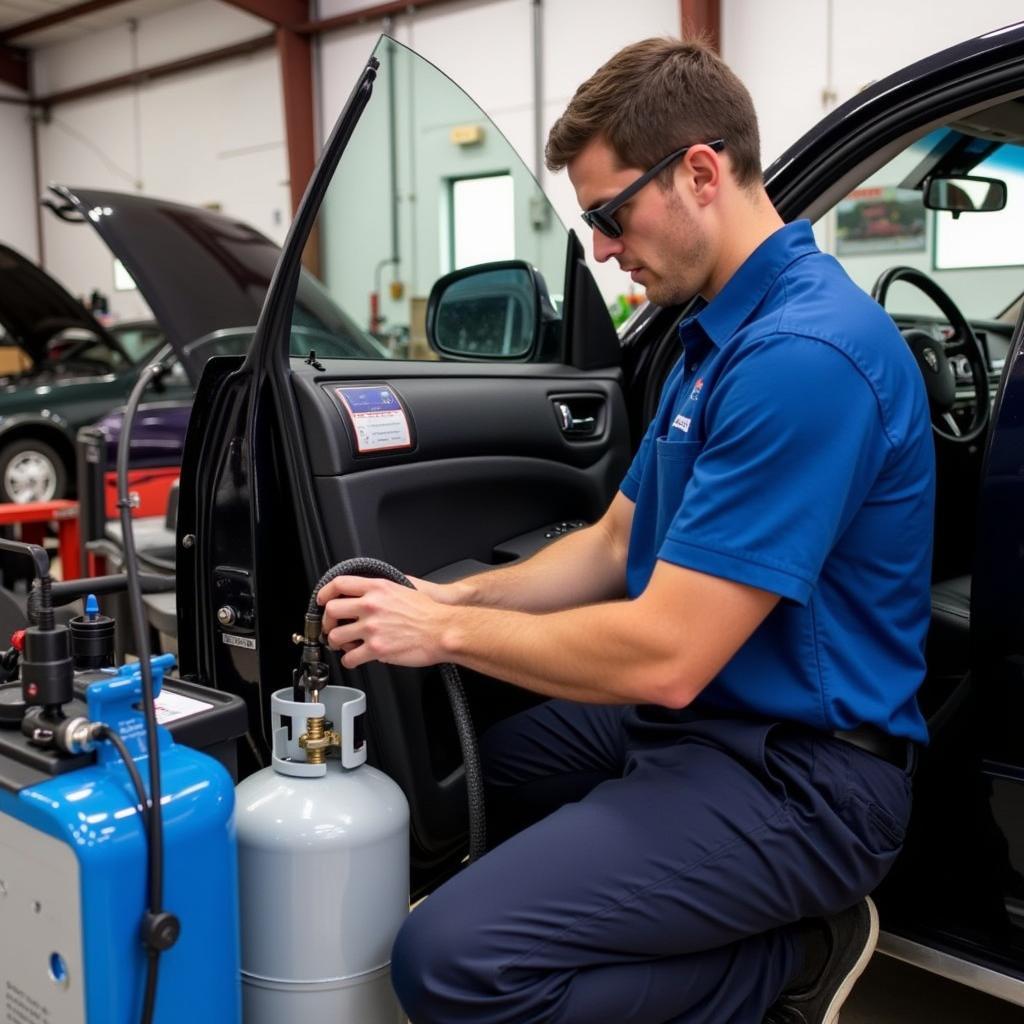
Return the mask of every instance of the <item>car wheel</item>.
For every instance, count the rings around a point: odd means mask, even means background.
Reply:
[[[65,497],[67,490],[67,473],[62,460],[55,450],[46,443],[30,437],[25,437],[12,442],[0,449],[0,502],[23,503],[52,500]]]

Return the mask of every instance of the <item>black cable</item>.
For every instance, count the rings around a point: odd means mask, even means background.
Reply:
[[[135,791],[141,818],[148,845],[150,838],[149,822],[150,818],[148,800],[140,774],[134,760],[119,733],[104,724],[97,732],[97,738],[110,742],[117,750],[125,765]],[[147,971],[142,1019],[147,1022],[152,1019],[155,1001],[156,978],[159,955],[157,951],[147,950]]]
[[[128,484],[128,466],[132,428],[139,403],[148,384],[166,372],[166,366],[154,362],[143,370],[133,388],[126,406],[117,452],[116,468],[118,496],[128,595],[142,685],[142,709],[145,721],[149,771],[150,812],[148,816],[148,912],[143,923],[143,940],[147,953],[147,974],[142,1017],[143,1024],[151,1024],[155,1004],[160,949],[155,943],[154,925],[163,915],[163,829],[161,803],[162,795],[158,738],[148,633],[143,603],[137,554],[135,549]]]
[[[136,794],[138,806],[140,810],[141,820],[148,836],[148,823],[149,813],[148,798],[136,764],[119,733],[104,723],[97,733],[97,738],[110,742],[116,749],[124,762]]]
[[[486,852],[486,818],[483,776],[476,736],[458,668],[453,663],[442,663],[438,667],[444,681],[462,752],[466,782],[469,813],[469,861],[473,862]],[[385,562],[370,558],[354,558],[336,564],[322,576],[313,591],[307,611],[309,615],[321,614],[316,595],[330,581],[344,574],[386,579],[415,590],[411,581],[397,569]]]

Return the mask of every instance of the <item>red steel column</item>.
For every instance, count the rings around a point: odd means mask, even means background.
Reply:
[[[721,53],[721,23],[720,0],[680,0],[681,23],[683,36],[702,34],[717,53]]]
[[[276,31],[277,47],[282,79],[292,213],[296,212],[315,168],[316,145],[315,138],[311,38],[280,26]],[[315,225],[302,260],[305,266],[318,277],[320,264],[318,230]]]

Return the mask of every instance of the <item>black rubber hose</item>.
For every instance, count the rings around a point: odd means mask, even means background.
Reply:
[[[486,819],[483,777],[476,736],[460,676],[457,667],[451,663],[442,663],[438,667],[444,681],[460,744],[465,772],[469,817],[469,861],[473,862],[486,852]],[[387,579],[404,586],[415,589],[411,581],[397,569],[385,562],[370,558],[354,558],[336,564],[322,576],[313,591],[307,612],[311,615],[321,614],[316,594],[328,583],[339,576],[348,575]]]
[[[163,841],[162,794],[159,745],[154,700],[148,629],[143,602],[137,554],[135,549],[128,480],[131,435],[137,410],[147,386],[166,372],[166,367],[159,363],[152,363],[144,368],[132,389],[124,412],[116,459],[117,488],[129,606],[136,643],[142,686],[142,711],[144,718],[149,771],[148,858],[148,922],[163,912]],[[145,1024],[151,1024],[155,1008],[160,951],[146,941],[147,973],[141,1020]]]

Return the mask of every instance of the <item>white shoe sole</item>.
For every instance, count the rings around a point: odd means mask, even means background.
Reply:
[[[823,1024],[837,1024],[841,1007],[850,994],[855,984],[866,968],[875,950],[879,934],[879,919],[877,909],[871,899],[867,896],[866,901],[869,912],[870,923],[868,940],[861,954],[843,980],[829,1004],[823,1019]]]

